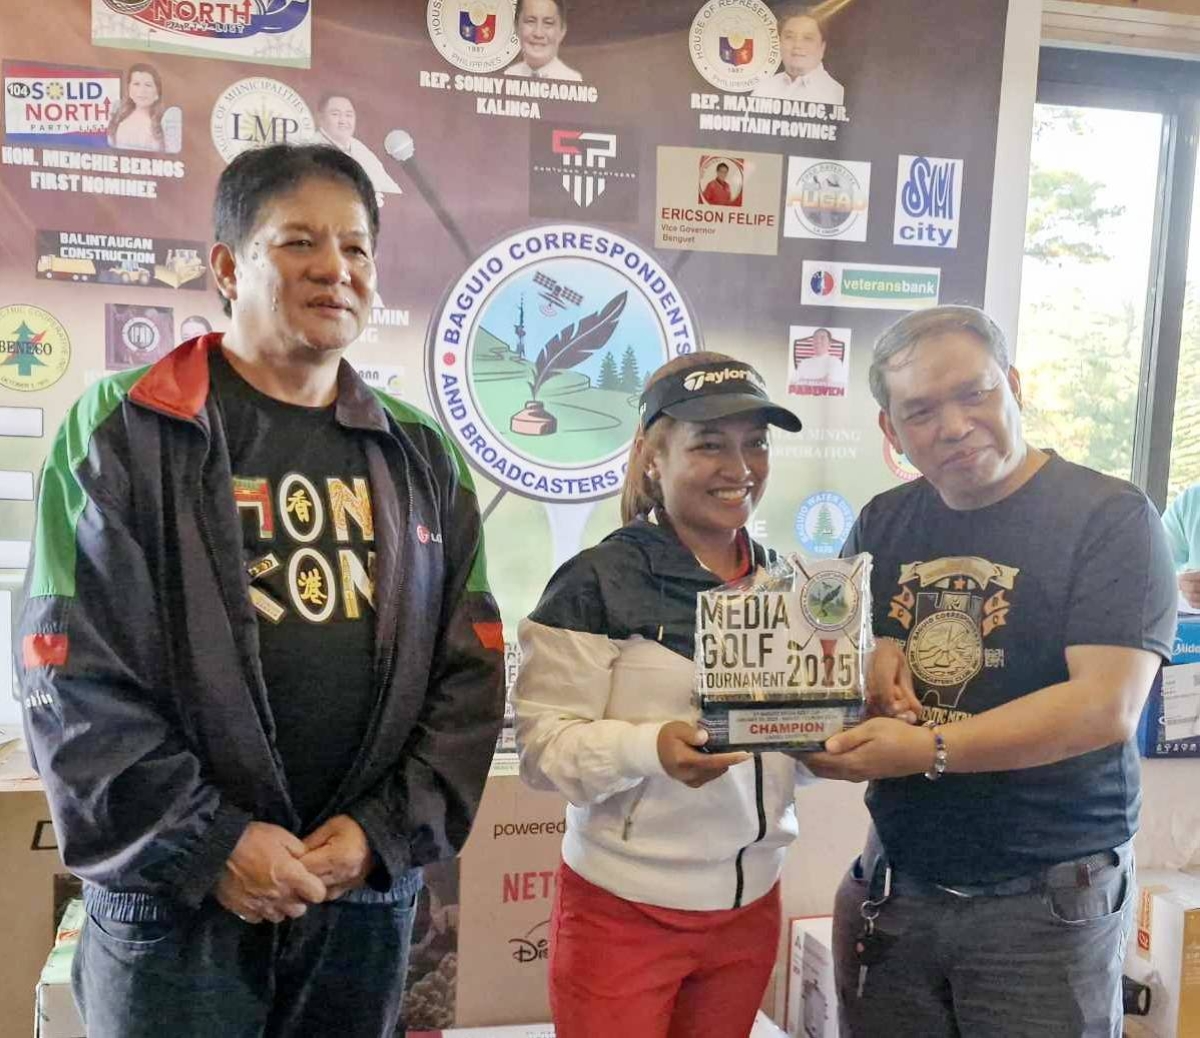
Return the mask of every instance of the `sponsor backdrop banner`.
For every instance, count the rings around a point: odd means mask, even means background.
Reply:
[[[158,359],[176,343],[224,322],[206,262],[213,186],[224,165],[243,149],[276,142],[331,141],[363,163],[382,203],[378,293],[367,332],[348,357],[372,384],[429,411],[447,427],[475,470],[486,521],[490,573],[510,640],[559,562],[618,525],[617,499],[644,378],[666,359],[704,347],[751,361],[805,422],[801,434],[774,433],[774,474],[752,532],[773,547],[835,553],[856,512],[872,494],[913,476],[906,460],[884,451],[865,377],[874,339],[902,312],[943,302],[983,302],[1006,8],[1004,0],[825,0],[823,36],[801,17],[778,24],[776,4],[750,0],[617,0],[569,5],[567,24],[531,35],[515,17],[513,0],[365,0],[343,4],[274,0],[71,0],[48,19],[39,5],[0,0],[3,121],[0,160],[0,467],[6,485],[28,485],[68,405],[99,377]],[[29,550],[33,503],[0,498],[0,568],[17,577]],[[554,0],[527,0],[526,7],[554,16]]]

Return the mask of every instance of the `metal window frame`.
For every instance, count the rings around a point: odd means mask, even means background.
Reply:
[[[1150,273],[1144,315],[1138,398],[1134,430],[1132,478],[1161,510],[1165,506],[1170,470],[1172,436],[1187,274],[1191,216],[1200,130],[1200,62],[1145,57],[1105,51],[1043,46],[1040,55],[1037,103],[1160,113],[1164,118],[1156,192]]]

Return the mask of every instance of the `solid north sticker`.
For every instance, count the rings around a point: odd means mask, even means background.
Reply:
[[[703,5],[694,17],[688,36],[690,56],[697,71],[710,84],[720,90],[732,93],[749,92],[762,80],[774,74],[780,62],[780,44],[776,17],[766,5],[758,0],[713,0]]]
[[[71,356],[71,344],[65,329],[53,315],[36,306],[13,304],[0,308],[0,387],[26,392],[42,391],[57,382],[67,370]]]
[[[788,191],[784,223],[784,237],[836,239],[861,242],[867,239],[871,163],[838,161],[791,156],[788,162]]]
[[[765,153],[659,146],[657,154],[656,245],[663,248],[764,255],[778,254],[779,205],[782,177],[782,157]]]
[[[936,306],[939,300],[941,277],[940,268],[841,263],[822,261],[805,261],[802,267],[801,302],[806,305],[875,309],[914,310]]]
[[[311,64],[311,39],[312,13],[310,0],[91,0],[93,45],[290,67],[309,68]]]
[[[475,467],[494,482],[524,496],[550,502],[579,502],[612,496],[621,490],[628,449],[638,425],[638,401],[647,375],[669,359],[699,348],[691,316],[679,291],[651,251],[624,237],[589,226],[564,224],[525,230],[498,242],[476,260],[451,289],[430,323],[427,362],[429,390],[442,422]]]
[[[509,64],[519,51],[520,45],[514,28],[514,5],[512,0],[429,0],[426,17],[429,36],[435,47],[449,63],[466,72],[485,73],[495,71]]]
[[[221,94],[213,108],[210,123],[213,144],[227,163],[246,149],[273,145],[304,143],[314,137],[315,125],[310,110],[301,96],[293,89],[280,81],[263,77],[251,77],[236,82]]]
[[[107,126],[121,101],[122,73],[118,70],[50,64],[24,61],[4,61],[3,66],[4,92],[4,141],[11,145],[37,145],[58,148],[108,148]]]

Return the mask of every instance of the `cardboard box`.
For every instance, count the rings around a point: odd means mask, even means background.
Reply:
[[[1200,1038],[1200,875],[1163,870],[1139,871],[1134,939],[1129,942],[1124,973],[1151,988],[1150,1014],[1138,1022],[1158,1038]]]
[[[515,775],[493,774],[488,780],[471,835],[460,856],[456,1008],[454,1022],[459,1028],[549,1019],[547,959],[549,921],[565,823],[566,800],[559,794],[531,790]]]
[[[36,991],[34,1038],[85,1038],[85,1029],[71,993],[71,968],[85,916],[82,900],[75,899],[68,904],[58,928],[53,947],[42,970]]]
[[[794,1038],[838,1038],[839,1030],[832,944],[832,916],[792,918],[790,925],[789,966],[787,989],[786,1034]]]
[[[58,853],[46,800],[42,792],[0,792],[0,931],[4,936],[4,961],[0,971],[0,1038],[29,1038],[35,1006],[35,988],[55,933],[56,877],[67,875]]]
[[[1138,746],[1142,756],[1149,758],[1191,758],[1200,757],[1200,737],[1187,739],[1166,740],[1163,716],[1162,680],[1161,673],[1155,680],[1140,718],[1137,733]],[[1184,615],[1179,618],[1173,650],[1172,665],[1200,663],[1200,616]]]
[[[554,1038],[555,1031],[552,1023],[539,1025],[526,1025],[487,1027],[433,1031],[407,1031],[408,1038]],[[749,1038],[783,1038],[784,1033],[760,1011],[757,1016]]]

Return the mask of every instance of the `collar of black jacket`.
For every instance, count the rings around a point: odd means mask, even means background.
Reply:
[[[150,367],[130,389],[129,396],[132,401],[168,416],[205,424],[204,414],[210,387],[209,360],[212,350],[220,349],[223,333],[210,333],[187,341]],[[372,391],[344,358],[338,369],[337,421],[345,427],[385,433],[391,431],[386,413]]]
[[[644,550],[649,569],[654,575],[665,578],[700,580],[718,587],[722,582],[719,577],[701,565],[692,551],[683,544],[668,523],[653,515],[649,518],[640,517],[610,534],[605,539],[633,544]],[[767,565],[773,560],[773,552],[748,537],[755,568]]]

